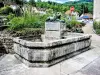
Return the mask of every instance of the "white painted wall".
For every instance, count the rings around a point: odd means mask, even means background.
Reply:
[[[94,17],[93,15],[94,20],[100,21],[100,0],[94,0],[94,10],[93,8],[94,12],[93,11],[94,15]]]

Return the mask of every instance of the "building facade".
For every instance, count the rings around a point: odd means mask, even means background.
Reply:
[[[93,8],[94,13],[93,11],[94,17],[93,15],[94,20],[99,21],[100,21],[100,0],[94,0],[94,10]]]

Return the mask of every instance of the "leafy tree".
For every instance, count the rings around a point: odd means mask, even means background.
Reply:
[[[23,5],[24,0],[13,0],[16,4]]]
[[[36,6],[36,4],[35,0],[29,0],[29,4],[33,6]]]
[[[81,15],[83,13],[93,13],[93,2],[85,2],[83,3],[82,1],[74,2],[69,2],[62,4],[49,1],[47,2],[38,2],[40,1],[36,2],[36,7],[49,9],[53,9],[54,12],[63,12],[63,13],[70,9],[71,6],[74,6],[76,11]]]
[[[37,2],[41,2],[41,0],[37,0]]]

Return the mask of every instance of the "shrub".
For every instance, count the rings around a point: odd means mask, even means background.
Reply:
[[[15,16],[15,14],[10,13],[7,17],[8,21],[12,20]]]
[[[24,18],[24,24],[26,28],[40,28],[44,27],[47,16],[47,15],[34,14],[30,14],[29,12],[29,14],[27,13]]]
[[[0,14],[3,14],[8,15],[9,13],[13,13],[13,9],[11,7],[7,6],[3,7],[0,9]]]
[[[79,23],[83,26],[87,25],[83,22]]]
[[[98,21],[99,22],[95,21],[94,20],[93,26],[97,34],[100,34],[100,22]]]
[[[100,22],[94,21],[93,25],[94,29],[100,29]]]
[[[72,29],[72,25],[71,27],[70,21],[66,21],[66,28],[71,29]]]
[[[10,23],[9,30],[18,30],[23,28],[24,26],[24,18],[22,17],[16,17],[12,19],[9,23]]]
[[[34,15],[29,14],[24,17],[24,22],[25,28],[41,28],[41,20],[39,19],[39,15],[36,14]]]
[[[16,17],[12,19],[9,23],[10,23],[10,25],[9,29],[12,30],[19,30],[25,28],[43,28],[44,27],[47,16],[47,15],[33,14],[29,13],[25,13],[25,15],[21,17]]]
[[[67,28],[71,29],[77,25],[80,25],[81,23],[77,21],[75,17],[72,17],[72,19],[70,21],[67,15],[63,15],[62,20],[64,20],[66,23],[66,28]]]
[[[96,33],[99,34],[100,34],[100,29],[95,29]]]
[[[81,23],[75,20],[71,20],[73,21],[70,21],[71,27],[75,27],[75,26],[80,24]]]

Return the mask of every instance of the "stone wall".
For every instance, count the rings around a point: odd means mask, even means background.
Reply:
[[[9,35],[8,31],[7,33],[4,31],[3,30],[8,27],[4,24],[6,24],[6,19],[7,21],[6,16],[0,16],[0,53],[14,53],[13,44],[13,39],[12,41],[13,38],[9,36]]]
[[[13,42],[13,37],[12,37],[5,33],[1,31],[0,32],[0,53],[6,53],[4,52],[9,53],[14,53]]]

